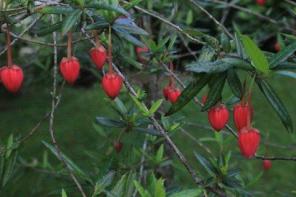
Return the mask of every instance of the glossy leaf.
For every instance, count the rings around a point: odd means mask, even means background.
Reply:
[[[110,118],[104,117],[96,117],[96,123],[102,125],[100,126],[108,127],[123,128],[127,126],[125,122],[121,120],[115,120]]]
[[[204,190],[198,189],[189,189],[185,190],[182,191],[178,192],[177,192],[171,195],[168,196],[170,197],[196,197],[200,196],[203,191]]]
[[[269,72],[269,64],[266,57],[262,51],[258,48],[256,44],[252,39],[245,35],[240,35],[245,52],[247,54],[251,61],[253,66],[259,71],[266,74]]]
[[[81,14],[81,10],[76,10],[74,11],[65,18],[62,29],[62,33],[64,34],[70,31],[73,27],[78,21],[80,18]]]
[[[293,78],[296,79],[296,72],[286,71],[278,71],[276,72],[275,73],[282,76]]]
[[[281,100],[273,89],[265,80],[261,79],[257,79],[256,81],[259,88],[273,108],[277,114],[287,131],[292,132],[293,130],[293,125],[292,120],[286,108]]]

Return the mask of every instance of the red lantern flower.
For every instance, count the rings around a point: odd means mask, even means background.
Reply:
[[[242,131],[239,132],[238,139],[239,147],[242,155],[249,159],[250,158],[254,156],[259,146],[260,142],[260,134],[258,130],[254,128],[250,128],[246,127],[240,130]]]
[[[114,99],[119,95],[122,85],[123,81],[122,77],[115,73],[111,72],[106,74],[105,74],[102,80],[102,85],[103,89],[108,96],[112,99]]]
[[[95,48],[92,48],[90,51],[90,56],[92,60],[96,66],[97,69],[100,70],[102,69],[106,61],[107,57],[107,53],[105,48],[103,48],[105,47],[101,45]]]
[[[64,57],[61,61],[60,64],[60,71],[64,79],[70,84],[74,84],[74,83],[77,79],[79,75],[80,71],[80,64],[77,58],[72,56],[72,57],[68,58]]]
[[[14,93],[18,92],[21,87],[23,82],[24,76],[22,68],[16,65],[11,65],[13,66],[5,66],[1,68],[0,77],[1,80],[4,86],[9,92]]]
[[[213,107],[208,111],[208,120],[210,124],[215,131],[219,131],[223,129],[227,123],[229,119],[229,114],[228,110],[225,105],[221,104],[218,105]]]

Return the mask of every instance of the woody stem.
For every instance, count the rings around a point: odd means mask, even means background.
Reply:
[[[100,42],[97,31],[95,29],[93,32],[94,39],[95,38],[96,47],[97,49],[100,45]]]
[[[6,34],[7,32],[7,38],[6,40],[7,44],[6,42],[7,48],[7,66],[10,66],[8,67],[12,66],[12,55],[11,42],[11,38],[10,33],[9,26],[7,23],[7,30]]]
[[[113,73],[112,58],[112,45],[111,30],[111,26],[109,26],[109,34],[108,45],[109,45],[108,49],[108,53],[109,67],[109,73]]]
[[[67,57],[69,60],[72,56],[72,32],[68,32],[67,35],[68,38],[67,43]]]

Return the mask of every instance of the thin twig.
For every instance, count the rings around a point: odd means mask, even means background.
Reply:
[[[26,32],[30,30],[30,28],[36,24],[36,22],[43,16],[39,16],[33,20],[32,23],[27,26],[19,35],[19,37],[22,37]],[[0,52],[0,56],[6,52],[8,48],[7,46]],[[19,38],[15,38],[10,44],[10,46],[14,45],[15,43],[18,39]]]
[[[270,156],[270,157],[258,155],[256,153],[255,157],[256,159],[265,160],[263,159],[277,160],[292,161],[296,161],[296,157],[290,157],[274,156]],[[166,69],[166,71],[170,73],[180,85],[184,88],[186,87],[185,85],[179,77],[169,69],[168,70],[167,66],[164,64],[161,65]],[[238,138],[238,134],[237,133],[230,125],[226,124],[225,129],[229,131],[231,134],[237,138]],[[198,97],[194,97],[194,101],[200,105],[203,106],[203,104],[196,98]]]
[[[172,149],[173,151],[177,156],[180,161],[184,166],[187,170],[197,185],[204,186],[207,190],[220,195],[221,196],[225,196],[225,194],[215,188],[212,188],[204,185],[203,181],[198,177],[196,172],[193,168],[189,163],[185,156],[183,154],[175,144],[167,133],[163,128],[158,122],[154,116],[149,117],[149,118],[152,122],[152,123],[156,130],[158,130],[160,133],[165,139]],[[135,96],[137,96],[137,93],[129,82],[126,76],[121,72],[117,66],[113,63],[113,67],[116,72],[123,78],[124,84],[130,95]],[[81,28],[82,33],[86,35],[86,37],[89,37],[88,33],[82,28],[82,30]],[[90,41],[95,47],[95,41],[94,41],[90,39]],[[142,103],[144,107],[148,110],[147,106],[143,103]]]
[[[57,49],[56,44],[57,36],[56,32],[53,32],[53,42],[55,46],[54,49],[54,58],[53,77],[53,85],[51,95],[52,93],[52,104],[49,122],[49,130],[52,142],[57,152],[58,159],[64,164],[70,175],[70,176],[76,185],[78,189],[83,197],[86,197],[86,195],[81,185],[76,177],[72,171],[69,165],[65,160],[62,155],[62,153],[55,137],[54,122],[54,118],[56,102],[59,102],[60,97],[56,97],[57,89],[57,78],[58,70],[57,53]],[[54,18],[52,15],[52,23],[54,23]]]
[[[158,19],[164,23],[172,27],[182,34],[186,36],[189,39],[194,42],[205,45],[206,43],[200,40],[195,37],[193,37],[185,31],[179,26],[175,24],[174,24],[164,17],[162,16],[158,13],[154,11],[149,11],[145,9],[138,6],[135,6],[134,8],[139,11],[146,14]],[[127,1],[123,1],[124,3],[128,3]]]
[[[212,15],[204,8],[198,3],[194,0],[187,0],[197,7],[203,12],[212,20],[214,21],[216,25],[220,27],[224,33],[232,39],[234,40],[234,36],[228,31],[226,27],[222,24]]]

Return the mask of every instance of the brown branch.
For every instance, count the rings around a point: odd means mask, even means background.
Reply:
[[[196,172],[193,168],[189,163],[185,156],[183,154],[172,140],[165,130],[163,128],[158,122],[156,118],[153,116],[149,117],[149,118],[152,122],[153,125],[160,133],[165,139],[166,141],[172,149],[174,153],[175,153],[179,160],[187,170],[188,172],[191,176],[196,184],[202,186],[207,190],[216,194],[220,196],[225,196],[224,192],[221,191],[215,188],[209,187],[210,186],[205,186],[203,180],[202,180],[198,177]],[[135,96],[137,96],[137,93],[129,82],[126,76],[121,72],[117,66],[113,63],[113,68],[123,79],[124,84],[130,95]],[[86,37],[89,37],[88,33],[82,28],[82,30],[81,28],[82,33],[86,35]],[[90,41],[95,47],[95,41],[94,41],[90,39]],[[142,103],[144,107],[148,110],[147,106],[143,103]]]
[[[59,98],[56,97],[57,89],[57,77],[58,71],[57,52],[57,48],[55,45],[54,50],[54,58],[53,77],[53,85],[51,94],[52,96],[52,102],[50,115],[49,124],[49,131],[51,138],[53,144],[57,152],[58,159],[62,162],[68,171],[70,175],[70,176],[76,185],[78,189],[83,197],[86,197],[86,195],[81,185],[71,169],[69,165],[65,160],[62,155],[62,153],[55,137],[54,122],[55,107],[57,102],[59,102]],[[53,42],[56,46],[57,38],[56,40],[57,35],[56,32],[53,32]],[[54,23],[54,16],[52,16],[52,23]]]
[[[258,155],[256,153],[255,157],[256,159],[265,160],[263,159],[275,160],[292,161],[296,161],[296,157],[290,157],[274,156],[270,156],[270,157]],[[165,64],[161,64],[165,69],[165,70],[171,74],[180,85],[184,88],[186,87],[185,85],[179,77],[174,73],[170,71]],[[227,124],[225,127],[225,129],[229,131],[231,134],[237,138],[238,138],[238,134],[237,133],[231,126]],[[194,97],[195,104],[196,103],[197,103],[201,106],[203,106],[203,104],[196,98],[198,97]]]

